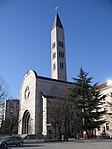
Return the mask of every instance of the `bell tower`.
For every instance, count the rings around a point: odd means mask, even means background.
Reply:
[[[51,68],[52,78],[55,79],[60,80],[67,81],[66,70],[66,58],[65,45],[64,30],[63,26],[59,17],[58,13],[57,11],[55,18],[51,33],[51,66],[52,64]]]

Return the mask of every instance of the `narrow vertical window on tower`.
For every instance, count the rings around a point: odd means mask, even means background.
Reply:
[[[64,46],[63,42],[59,41],[58,42],[58,46],[63,48]]]
[[[61,52],[59,50],[59,58],[61,56]]]
[[[53,60],[56,56],[56,52],[54,52],[53,55]]]
[[[64,67],[63,62],[62,64],[62,70]]]
[[[52,45],[52,50],[55,46],[55,41]]]
[[[61,61],[60,63],[60,69],[63,69],[64,67],[63,63]]]
[[[55,62],[53,65],[53,70],[57,69],[56,68]]]
[[[64,52],[60,52],[59,50],[59,57],[65,58],[64,57]]]
[[[64,54],[65,53],[61,52],[61,57],[64,58]]]

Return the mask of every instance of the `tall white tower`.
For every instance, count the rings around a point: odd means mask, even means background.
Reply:
[[[52,78],[55,79],[66,81],[67,81],[66,70],[66,58],[65,45],[64,30],[58,14],[58,13],[57,11],[55,18],[53,26],[51,33],[51,59]]]

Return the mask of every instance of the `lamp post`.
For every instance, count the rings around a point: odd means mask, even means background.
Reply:
[[[50,142],[50,130],[51,124],[47,124],[48,130],[48,136]]]

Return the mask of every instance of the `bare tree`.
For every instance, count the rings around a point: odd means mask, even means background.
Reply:
[[[72,128],[74,128],[74,123],[76,116],[75,118],[76,111],[74,110],[74,106],[72,100],[68,97],[61,98],[59,97],[55,97],[55,99],[49,99],[48,102],[48,116],[49,122],[47,123],[50,123],[54,129],[55,138],[57,133],[59,136],[59,140],[61,140],[62,133],[64,136],[64,140],[66,140],[67,141],[69,136],[73,135],[72,133],[74,132],[71,132]]]
[[[48,117],[49,121],[48,119],[49,122],[47,123],[51,123],[51,124],[54,129],[54,134],[56,138],[56,134],[59,134],[59,140],[61,140],[62,129],[63,117],[64,114],[63,111],[64,113],[63,108],[63,104],[62,100],[60,100],[56,98],[57,99],[49,99],[48,102],[48,107],[49,105],[48,110]]]
[[[3,100],[7,98],[8,96],[8,87],[6,83],[2,77],[0,75],[0,118],[1,122],[3,118],[3,113],[4,115],[3,110]]]
[[[2,122],[0,122],[2,125],[4,115],[3,108],[3,100],[7,98],[8,98],[8,86],[2,77],[0,75],[0,121]],[[1,130],[0,129],[0,131],[1,131]]]
[[[0,102],[1,104],[2,100],[7,98],[8,94],[8,87],[6,83],[2,77],[0,75]]]
[[[0,132],[1,130],[1,133],[6,134],[12,135],[13,134],[17,134],[18,132],[17,133],[17,128],[19,121],[18,120],[18,116],[10,116],[12,117],[8,117],[4,120],[3,120],[1,128]]]

